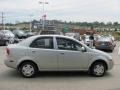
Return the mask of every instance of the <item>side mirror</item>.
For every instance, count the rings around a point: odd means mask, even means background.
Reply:
[[[85,47],[81,47],[81,50],[82,52],[86,52],[86,48]]]
[[[80,47],[82,48],[78,48],[79,51],[86,52],[86,48],[84,47]]]

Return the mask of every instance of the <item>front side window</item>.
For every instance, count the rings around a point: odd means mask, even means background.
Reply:
[[[33,41],[31,45],[29,46],[35,48],[40,48],[51,49],[55,48],[53,46],[53,38],[51,37],[43,37],[39,38]]]
[[[57,41],[58,49],[63,50],[69,50],[78,51],[80,47],[81,49],[82,46],[80,44],[74,41],[67,39],[61,38],[57,38]]]

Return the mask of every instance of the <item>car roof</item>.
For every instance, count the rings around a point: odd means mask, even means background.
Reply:
[[[71,38],[72,37],[64,36],[64,35],[36,35],[36,36],[32,36],[33,38],[37,38],[37,37],[63,37],[63,38]],[[73,38],[72,38],[73,39]]]
[[[111,38],[107,37],[102,37],[97,40],[99,41],[111,41]]]
[[[40,37],[56,37],[60,38],[58,37],[62,38],[71,39],[78,42],[76,39],[66,36],[60,35],[37,35],[30,37],[24,40],[17,44],[21,45],[26,46],[30,45],[31,42],[36,39]]]

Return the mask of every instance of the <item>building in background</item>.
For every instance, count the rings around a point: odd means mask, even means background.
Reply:
[[[72,29],[72,32],[79,33],[81,35],[85,35],[83,34],[89,35],[96,34],[98,32],[96,30],[92,29]]]
[[[32,29],[37,30],[42,30],[43,26],[43,20],[41,18],[38,22],[37,20],[32,21]],[[44,22],[45,24],[45,28],[44,26],[45,30],[55,30],[56,29],[54,23],[54,21],[49,20],[45,20]]]

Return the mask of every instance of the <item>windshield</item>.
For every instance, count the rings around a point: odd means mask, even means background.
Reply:
[[[18,33],[20,34],[24,34],[24,31],[19,30]]]
[[[12,34],[12,32],[8,30],[2,30],[1,32],[5,34]]]

